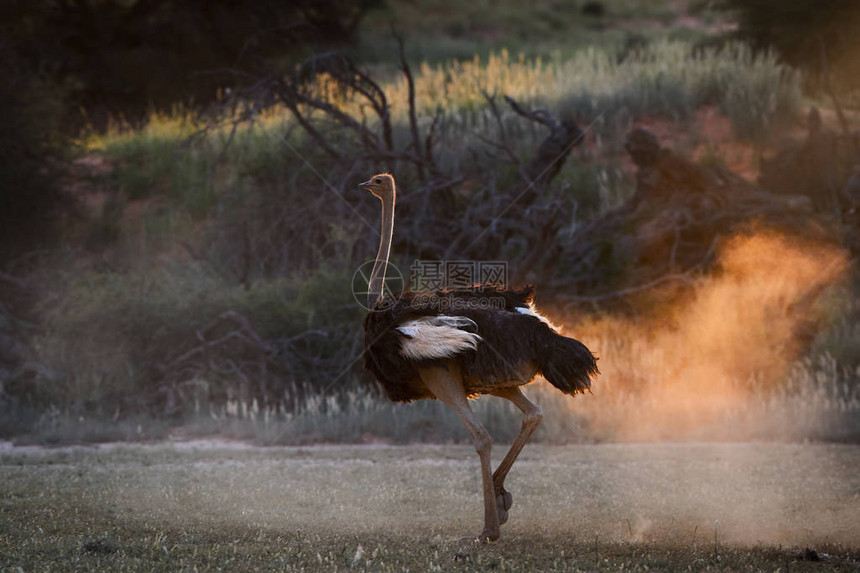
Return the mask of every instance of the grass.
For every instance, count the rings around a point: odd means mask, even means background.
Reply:
[[[560,49],[567,56],[588,46],[597,46],[608,51],[616,51],[632,38],[640,41],[657,40],[665,38],[695,40],[706,38],[709,31],[676,25],[685,8],[668,0],[607,0],[600,2],[604,10],[602,15],[583,14],[584,0],[542,0],[525,3],[507,0],[497,2],[479,1],[465,5],[447,0],[434,0],[429,2],[393,1],[364,20],[359,28],[357,52],[361,57],[384,65],[390,63],[390,54],[398,49],[392,38],[388,38],[388,26],[393,25],[409,42],[406,47],[408,57],[416,61],[440,62],[455,59],[470,59],[476,54],[484,56],[505,47],[530,57],[545,56]],[[716,16],[706,8],[691,1],[689,12],[699,16],[704,23],[712,23]]]
[[[358,344],[357,330],[338,328],[346,320],[359,323],[363,314],[348,289],[350,274],[321,270],[313,276],[258,282],[248,288],[225,280],[198,264],[152,270],[131,271],[124,273],[80,273],[60,276],[65,293],[45,303],[41,310],[45,331],[36,339],[34,359],[51,366],[33,378],[25,394],[31,402],[65,411],[72,407],[71,424],[81,415],[106,418],[135,414],[135,404],[151,404],[168,382],[158,369],[200,342],[192,334],[226,311],[238,312],[249,319],[258,335],[281,346],[273,360],[287,370],[272,373],[299,382],[308,375],[293,354],[292,340],[314,356],[317,376],[331,378],[348,367],[351,357],[342,351]],[[219,401],[236,389],[234,370],[219,375],[218,365],[259,359],[258,349],[242,344],[241,337],[238,343],[221,346],[201,376],[184,373],[181,382],[200,381],[189,388],[188,403]],[[44,425],[49,430],[65,418],[51,414]],[[225,323],[219,336],[237,328],[235,324]],[[309,314],[310,300],[319,304],[319,311]]]
[[[661,41],[642,48],[620,62],[612,53],[592,48],[564,57],[558,53],[545,57],[512,56],[506,49],[466,60],[420,65],[415,78],[418,124],[425,133],[440,109],[435,156],[447,176],[471,175],[478,178],[492,178],[497,188],[515,184],[516,170],[494,158],[484,139],[499,139],[499,125],[483,95],[510,95],[526,107],[546,107],[559,118],[574,117],[587,129],[596,149],[588,151],[595,159],[584,166],[568,161],[558,182],[583,209],[578,215],[583,218],[616,205],[619,199],[632,193],[632,180],[616,177],[622,164],[622,137],[635,121],[648,117],[686,119],[701,105],[716,105],[730,120],[738,136],[758,142],[767,140],[784,124],[792,121],[801,107],[800,76],[768,54],[756,54],[741,44],[695,51],[687,42]],[[87,150],[103,155],[114,168],[99,184],[108,197],[91,231],[91,246],[103,249],[114,243],[121,246],[124,259],[152,258],[198,238],[202,229],[213,231],[249,220],[261,222],[257,233],[267,229],[265,218],[274,205],[284,205],[311,192],[303,187],[318,184],[315,173],[326,173],[328,181],[338,181],[347,175],[302,136],[284,109],[276,107],[263,112],[252,125],[244,124],[231,136],[231,117],[215,118],[208,124],[184,111],[153,115],[146,126],[135,131],[119,125],[100,136],[90,136],[86,141]],[[519,117],[500,101],[501,120],[516,155],[525,163],[546,135],[546,129]],[[382,84],[392,107],[396,141],[403,148],[408,140],[407,85],[401,78]],[[357,118],[364,114],[357,102],[337,95],[322,77],[319,91],[331,94],[332,101]],[[210,240],[202,255],[222,262],[224,242]],[[126,211],[133,202],[142,213],[130,218]],[[475,157],[481,157],[481,173],[473,173]],[[231,248],[235,251],[237,240],[231,236]]]
[[[110,440],[147,440],[168,435],[174,427],[191,436],[220,435],[263,444],[469,442],[457,417],[441,404],[429,400],[406,405],[389,403],[360,373],[361,311],[351,298],[348,275],[334,271],[319,272],[303,280],[259,281],[247,289],[224,282],[191,265],[183,271],[169,267],[157,273],[78,274],[64,296],[53,298],[45,310],[46,335],[36,341],[41,362],[52,365],[54,375],[36,370],[27,396],[43,408],[29,424],[4,423],[0,431],[22,443],[88,443]],[[860,390],[853,337],[850,285],[834,289],[819,302],[823,309],[808,315],[794,303],[818,282],[830,285],[842,252],[803,244],[777,234],[763,232],[726,242],[719,254],[723,273],[697,281],[694,295],[650,319],[588,318],[549,308],[548,315],[574,327],[569,331],[599,353],[601,372],[591,395],[568,398],[545,384],[533,384],[526,391],[546,414],[534,440],[547,443],[587,441],[856,441],[860,436]],[[260,377],[258,351],[238,341],[165,376],[155,369],[200,342],[192,333],[228,308],[246,315],[262,337],[279,345],[267,370],[273,375],[267,401],[252,399]],[[473,402],[478,416],[497,440],[512,440],[519,426],[519,413],[504,401],[489,397]],[[813,318],[824,325],[811,352],[799,359],[791,353],[798,330],[809,327]],[[164,415],[164,390],[171,383],[181,408],[168,412],[174,419],[139,420],[142,411]],[[236,364],[249,364],[243,376],[236,374]],[[302,346],[288,342],[298,336]]]
[[[786,445],[527,446],[506,483],[516,502],[498,543],[474,546],[455,540],[480,528],[480,483],[476,456],[470,446],[254,448],[194,441],[187,444],[47,450],[4,450],[0,455],[0,568],[12,570],[175,570],[179,569],[282,570],[450,571],[707,570],[760,571],[789,567],[793,571],[852,570],[858,564],[857,527],[858,450],[856,446]],[[806,562],[796,557],[807,547],[828,555],[827,562]]]
[[[756,380],[731,382],[698,380],[677,386],[665,382],[671,371],[666,366],[651,372],[653,355],[639,364],[638,388],[630,388],[625,377],[631,358],[626,352],[642,350],[639,342],[600,345],[605,374],[595,384],[595,394],[567,398],[543,381],[526,387],[526,394],[543,410],[544,420],[531,441],[549,444],[681,441],[737,442],[760,441],[783,443],[816,441],[856,443],[860,437],[860,395],[853,375],[827,355],[797,363],[776,388],[756,385]],[[233,398],[224,403],[214,394],[219,382],[210,380],[185,414],[174,420],[124,414],[119,421],[106,412],[75,413],[54,408],[26,424],[5,428],[3,433],[17,444],[65,445],[120,441],[151,441],[177,435],[200,438],[216,436],[262,445],[356,444],[471,443],[468,435],[455,415],[439,402],[426,400],[408,404],[392,404],[374,389],[354,385],[346,375],[340,383],[352,389],[321,392],[312,386],[284,390],[284,396],[305,396],[304,401],[268,405]],[[521,414],[507,402],[490,396],[471,402],[477,416],[496,441],[511,442],[519,430]],[[224,380],[229,395],[238,396],[241,389]],[[699,387],[697,398],[689,396],[690,388]]]
[[[632,179],[622,175],[622,138],[633,122],[645,118],[687,119],[700,105],[715,105],[727,115],[739,137],[762,142],[795,117],[800,107],[800,77],[769,54],[756,54],[741,44],[694,51],[689,43],[663,40],[643,47],[620,62],[612,53],[592,48],[564,57],[559,52],[547,57],[512,56],[505,48],[481,58],[420,65],[415,78],[418,124],[425,133],[440,109],[435,155],[445,176],[492,180],[492,188],[514,186],[518,171],[492,155],[496,151],[484,141],[500,139],[500,126],[486,101],[484,93],[499,97],[500,121],[519,160],[526,163],[547,134],[544,127],[522,119],[501,102],[501,95],[510,95],[526,107],[546,107],[559,118],[575,117],[595,144],[586,163],[568,161],[557,182],[578,206],[577,217],[585,218],[615,206],[633,191]],[[314,225],[314,217],[288,212],[289,205],[317,193],[317,173],[326,173],[326,180],[337,182],[349,176],[307,140],[284,109],[274,106],[232,132],[232,117],[202,119],[182,109],[153,115],[144,127],[134,130],[119,123],[102,135],[90,135],[82,141],[87,151],[104,157],[109,168],[91,184],[105,196],[88,232],[88,248],[108,253],[112,266],[145,268],[151,260],[204,259],[220,275],[242,276],[239,228],[255,239],[276,232],[263,248],[252,247],[253,255],[278,260],[276,267],[267,260],[252,269],[252,279],[283,276],[288,267],[297,266],[313,269],[332,259],[331,252],[314,251],[317,244],[335,234]],[[400,78],[382,84],[392,105],[395,141],[403,148],[409,139],[406,81]],[[297,249],[309,253],[310,260],[283,262],[279,244],[291,226],[309,242]],[[355,253],[357,220],[348,200],[338,206],[351,221],[343,225],[339,255]],[[339,94],[321,77],[318,90],[355,117],[364,117],[359,103]]]
[[[421,65],[415,80],[419,124],[427,130],[437,111],[442,109],[437,156],[446,173],[462,171],[461,159],[469,150],[485,148],[479,137],[496,138],[498,127],[483,94],[509,95],[528,107],[543,106],[561,117],[575,117],[590,128],[598,140],[617,140],[634,121],[645,116],[688,117],[699,105],[716,104],[728,115],[740,138],[766,139],[781,122],[792,121],[800,108],[800,76],[768,54],[757,55],[741,44],[694,52],[686,42],[660,41],[619,62],[613,54],[592,48],[562,59],[561,54],[543,58],[513,57],[504,49],[482,58]],[[117,127],[102,137],[89,138],[88,148],[103,154],[116,165],[109,192],[131,199],[165,195],[171,202],[173,217],[185,215],[195,220],[203,217],[228,193],[254,193],[261,181],[277,180],[284,172],[303,166],[287,149],[282,137],[293,125],[283,109],[273,108],[261,116],[252,128],[244,125],[230,141],[229,129],[210,128],[204,136],[192,137],[205,126],[180,109],[170,115],[154,114],[145,128],[133,131]],[[524,158],[545,136],[544,129],[521,119],[502,104],[502,120]],[[392,109],[398,140],[407,137],[406,81],[399,79],[384,85]],[[313,163],[322,161],[301,137],[292,136],[291,144]],[[361,112],[355,102],[336,97],[336,103],[358,118]],[[322,79],[320,92],[331,92]]]
[[[506,49],[483,58],[433,65],[423,64],[416,80],[416,93],[419,109],[430,116],[439,106],[452,116],[486,109],[481,89],[491,94],[506,94],[528,104],[544,104],[560,115],[594,119],[602,112],[610,118],[623,110],[631,120],[650,114],[681,118],[703,104],[720,105],[738,115],[738,100],[756,104],[756,112],[773,121],[777,116],[788,120],[798,109],[800,98],[800,76],[780,63],[774,54],[757,54],[742,44],[730,44],[721,48],[692,49],[688,42],[662,41],[642,48],[620,62],[613,54],[592,47],[564,59],[558,54],[542,58],[511,57]],[[405,101],[406,82],[400,81],[395,84],[391,97],[393,101]],[[740,123],[745,118],[729,114]]]

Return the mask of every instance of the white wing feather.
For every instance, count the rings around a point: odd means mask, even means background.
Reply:
[[[462,329],[476,330],[477,326],[472,320],[465,317],[440,315],[438,316],[424,317],[406,322],[395,329],[401,332],[406,338],[401,341],[401,354],[409,359],[420,360],[425,359],[448,358],[463,352],[476,350],[478,343],[483,339],[477,334]]]

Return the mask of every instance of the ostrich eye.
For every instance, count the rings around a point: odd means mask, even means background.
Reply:
[[[374,183],[378,184],[382,184],[380,183],[382,182],[380,178],[376,178],[374,181]]]

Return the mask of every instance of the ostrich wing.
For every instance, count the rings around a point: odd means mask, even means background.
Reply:
[[[477,323],[465,316],[456,316],[438,315],[419,318],[407,321],[395,329],[403,335],[400,352],[405,357],[412,360],[447,358],[464,352],[476,350],[481,338],[477,333]]]

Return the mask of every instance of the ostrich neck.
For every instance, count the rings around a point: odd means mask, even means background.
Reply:
[[[390,197],[382,200],[382,224],[380,242],[379,248],[371,275],[368,288],[368,308],[373,308],[375,304],[383,295],[384,282],[386,269],[389,258],[393,233],[394,217],[395,195],[392,193]]]

